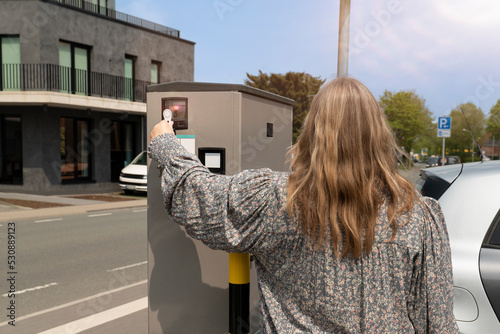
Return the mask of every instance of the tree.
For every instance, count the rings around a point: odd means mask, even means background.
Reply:
[[[437,123],[432,123],[424,132],[424,133],[417,137],[413,143],[412,148],[413,152],[419,153],[423,150],[425,150],[429,156],[430,155],[437,153],[442,146],[442,139],[437,137]],[[425,158],[425,156],[421,156],[420,159]]]
[[[500,131],[500,98],[495,105],[490,109],[490,115],[486,123],[488,132],[496,133]]]
[[[476,140],[480,141],[480,137],[484,134],[485,128],[485,116],[481,109],[469,102],[458,106],[451,111],[450,114],[452,122],[451,125],[451,137],[446,139],[446,148],[448,152],[457,153],[463,159],[468,157],[467,151],[468,153],[471,149],[476,150],[475,142],[473,145],[471,130]],[[468,128],[470,124],[471,129]]]
[[[306,73],[290,72],[284,74],[266,74],[259,70],[259,75],[251,75],[247,73],[248,79],[245,79],[244,83],[249,86],[264,90],[273,93],[295,100],[295,104],[293,108],[293,143],[298,137],[303,121],[308,113],[313,96],[316,94],[321,86],[326,80],[319,77],[314,77]]]
[[[401,91],[394,93],[386,90],[379,100],[380,106],[384,109],[388,122],[394,133],[399,146],[403,147],[408,152],[410,152],[414,143],[417,138],[429,136],[433,127],[431,114],[428,108],[425,104],[425,100],[413,91]]]

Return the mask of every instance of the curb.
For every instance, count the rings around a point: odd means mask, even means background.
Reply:
[[[84,205],[68,206],[27,210],[14,211],[8,212],[2,212],[0,219],[0,222],[15,221],[36,218],[44,218],[56,216],[66,216],[91,212],[107,210],[141,207],[147,206],[147,199],[140,200],[126,201]]]

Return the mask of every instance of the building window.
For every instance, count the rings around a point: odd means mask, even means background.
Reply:
[[[88,9],[93,12],[101,14],[106,15],[106,0],[91,0],[87,5]]]
[[[59,54],[60,76],[60,88],[61,92],[72,93],[82,95],[89,95],[89,75],[90,61],[89,52],[90,48],[85,46],[59,41]]]
[[[61,166],[61,178],[63,182],[68,181],[90,180],[91,178],[92,163],[91,150],[91,143],[89,139],[90,125],[90,120],[72,118],[60,118],[60,144]]]
[[[133,101],[134,97],[134,93],[133,84],[135,68],[135,57],[126,55],[125,58],[125,66],[124,70],[125,76],[125,82],[124,86],[125,90],[125,99],[129,101]]]
[[[58,2],[65,4],[69,4],[69,5],[84,9],[105,15],[107,14],[107,4],[108,0],[55,0]]]
[[[0,90],[11,91],[20,90],[20,44],[20,40],[18,36],[14,37],[0,36],[1,43],[0,44],[0,65],[1,63],[0,72],[1,79],[0,86]]]
[[[79,8],[84,8],[84,3],[88,0],[56,0],[56,1],[64,4],[68,4]]]
[[[160,81],[159,72],[160,74],[160,63],[158,62],[153,61],[151,64],[151,84],[158,84]]]
[[[114,121],[111,134],[110,133],[111,139],[111,181],[118,181],[121,170],[130,163],[136,157],[135,137],[136,139],[134,123],[118,121]]]
[[[23,180],[22,132],[21,116],[0,116],[0,184],[22,184]]]

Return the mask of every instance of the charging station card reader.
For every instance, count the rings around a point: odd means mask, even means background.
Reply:
[[[162,111],[167,109],[171,110],[171,119],[174,123],[174,130],[183,130],[188,129],[188,113],[187,98],[162,98]]]
[[[198,156],[202,164],[206,167],[213,173],[221,174],[225,175],[225,148],[209,147],[202,147],[198,149]]]

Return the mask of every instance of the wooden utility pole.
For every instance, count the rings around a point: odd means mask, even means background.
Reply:
[[[349,37],[350,15],[350,6],[351,0],[340,0],[339,23],[338,55],[337,76],[338,77],[348,76],[348,67],[349,45]]]

